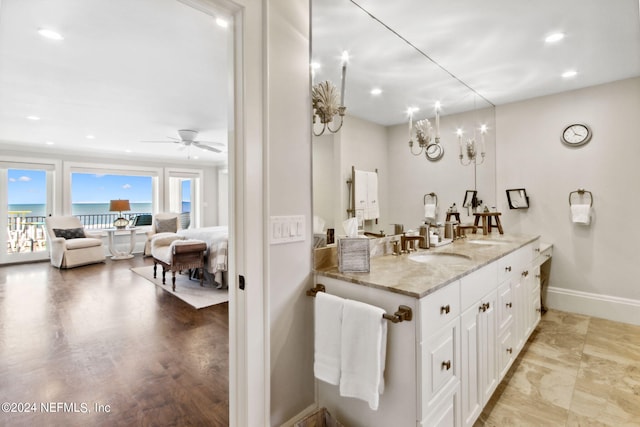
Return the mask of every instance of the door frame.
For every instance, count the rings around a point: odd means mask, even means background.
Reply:
[[[52,159],[30,158],[18,156],[5,156],[0,163],[0,189],[8,189],[8,175],[5,171],[8,169],[25,169],[44,170],[46,173],[46,210],[45,215],[49,215],[54,212],[56,196],[57,191],[59,191],[58,178],[55,172],[60,170],[61,161]],[[8,254],[3,248],[0,252],[0,265],[38,261],[49,259],[49,250],[30,253]],[[7,232],[8,203],[4,200],[0,202],[0,241],[6,242],[8,237]]]

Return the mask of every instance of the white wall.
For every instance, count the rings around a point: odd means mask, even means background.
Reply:
[[[637,185],[640,181],[640,138],[637,131],[640,114],[640,77],[534,99],[497,107],[497,175],[499,204],[504,214],[503,224],[508,232],[535,233],[554,245],[548,304],[552,307],[640,324],[640,290],[634,272],[640,261],[637,248],[640,232],[633,224],[635,213],[640,211],[640,198],[635,196]],[[582,188],[593,192],[593,219],[590,227],[571,223],[568,197],[570,192]],[[568,147],[561,143],[560,134],[568,124],[581,122],[589,125],[593,132],[593,139],[582,147]],[[528,210],[508,210],[505,189],[526,187],[531,206]],[[598,305],[599,299],[609,301]]]
[[[305,215],[307,235],[305,241],[268,246],[266,256],[268,284],[267,294],[270,335],[270,373],[271,425],[279,425],[314,403],[313,352],[313,299],[305,295],[306,290],[312,287],[311,266],[312,255],[311,172],[311,109],[309,63],[309,2],[292,2],[288,0],[272,0],[267,3],[267,103],[269,117],[267,133],[268,143],[266,160],[267,216],[282,215]]]

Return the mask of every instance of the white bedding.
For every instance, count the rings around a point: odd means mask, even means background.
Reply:
[[[177,234],[184,236],[189,239],[195,239],[204,241],[207,245],[207,250],[205,264],[205,270],[212,275],[215,281],[221,286],[226,287],[226,273],[228,265],[227,261],[228,243],[228,226],[216,226],[214,227],[208,227],[178,230]]]

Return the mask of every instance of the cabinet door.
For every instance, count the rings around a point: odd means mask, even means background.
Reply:
[[[461,315],[461,367],[460,371],[461,379],[461,417],[463,426],[472,426],[477,418],[480,414],[483,408],[482,395],[480,384],[480,359],[479,355],[480,349],[479,320],[481,313],[477,306],[472,306]]]
[[[499,379],[501,380],[506,374],[512,363],[515,358],[516,351],[513,344],[513,339],[512,328],[507,328],[499,338],[498,356],[499,370]]]
[[[497,319],[496,312],[497,290],[483,298],[481,307],[486,307],[486,310],[482,310],[479,317],[480,347],[480,364],[481,368],[480,373],[482,392],[482,406],[484,406],[491,396],[497,387],[498,381],[498,365],[496,353],[497,347]]]
[[[419,423],[421,427],[460,427],[458,408],[459,402],[459,388],[456,387],[449,391],[446,396],[442,399],[440,404],[426,417]]]
[[[471,427],[481,412],[483,407],[497,387],[498,381],[498,362],[496,358],[497,343],[496,339],[497,319],[496,312],[497,290],[494,290],[464,312],[461,317],[461,402],[462,424]]]
[[[502,334],[506,328],[510,326],[513,322],[514,302],[514,293],[512,287],[512,281],[509,280],[500,286],[498,290],[497,322],[498,326],[498,335]]]
[[[438,404],[445,389],[453,383],[457,383],[459,378],[459,321],[458,319],[443,327],[441,332],[422,342],[420,346],[420,363],[418,367],[421,385],[420,396],[422,412],[420,416],[432,411],[432,407]]]

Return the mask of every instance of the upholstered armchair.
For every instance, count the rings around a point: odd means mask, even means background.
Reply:
[[[105,256],[101,234],[99,232],[92,233],[84,229],[80,219],[74,216],[50,216],[45,218],[50,261],[53,266],[63,269],[96,263],[104,262]]]
[[[180,228],[180,213],[158,213],[153,216],[153,218],[150,230],[146,232],[147,238],[144,251],[144,256],[151,256],[151,241],[154,237],[175,234]]]

